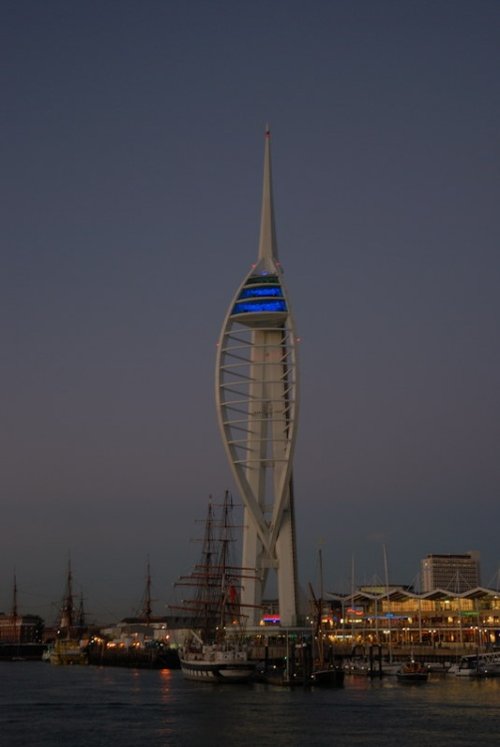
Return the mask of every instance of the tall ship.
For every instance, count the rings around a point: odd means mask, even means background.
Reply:
[[[218,516],[214,503],[210,498],[202,543],[201,558],[189,575],[181,577],[176,586],[189,589],[189,595],[178,607],[190,622],[189,632],[180,650],[180,665],[184,678],[191,680],[224,683],[249,682],[255,675],[255,663],[249,660],[249,649],[245,634],[246,615],[241,604],[241,592],[244,579],[254,577],[254,569],[245,569],[232,563],[232,550],[234,543],[232,518],[233,502],[230,494],[227,490]]]
[[[82,644],[82,635],[86,629],[85,616],[82,596],[78,607],[76,606],[73,593],[73,580],[71,562],[69,562],[66,580],[66,584],[55,641],[47,653],[47,657],[51,664],[60,665],[88,664],[87,654]]]

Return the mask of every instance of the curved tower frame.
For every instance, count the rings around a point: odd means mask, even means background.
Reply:
[[[267,130],[265,141],[263,196],[258,259],[234,295],[225,318],[218,345],[216,368],[216,400],[218,419],[227,456],[245,506],[242,566],[257,571],[246,579],[240,602],[255,611],[248,616],[255,625],[260,619],[262,601],[269,573],[273,568],[277,575],[280,618],[282,626],[291,626],[297,623],[298,603],[292,463],[297,430],[298,400],[298,372],[295,327],[278,257],[273,209],[270,146],[270,134]]]

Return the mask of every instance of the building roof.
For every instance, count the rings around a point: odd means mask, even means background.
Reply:
[[[326,598],[330,600],[351,604],[361,603],[363,600],[372,601],[387,599],[398,601],[402,601],[406,599],[436,600],[453,599],[464,598],[462,599],[496,598],[500,597],[500,590],[478,586],[461,592],[439,588],[426,592],[419,593],[402,586],[398,588],[392,588],[387,591],[377,593],[364,590],[358,590],[350,594],[341,594],[330,592],[326,592]]]

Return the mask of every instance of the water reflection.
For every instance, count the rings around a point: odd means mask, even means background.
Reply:
[[[500,729],[500,679],[466,681],[462,678],[432,675],[427,683],[414,687],[400,684],[392,677],[380,679],[346,677],[344,687],[333,690],[290,689],[261,685],[223,686],[186,682],[179,671],[82,668],[53,668],[45,664],[38,666],[25,663],[0,665],[0,730],[2,743],[11,747],[53,747],[59,740],[75,747],[142,747],[191,747],[198,744],[246,747],[267,743],[279,747],[309,744],[339,747],[365,746],[374,747],[420,747],[435,743],[442,747],[497,746]]]
[[[158,671],[159,676],[160,680],[159,684],[160,686],[160,695],[163,702],[170,702],[172,695],[172,689],[173,671],[168,669],[163,669]]]

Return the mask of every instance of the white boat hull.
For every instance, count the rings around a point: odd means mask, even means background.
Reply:
[[[498,676],[497,672],[500,672],[500,655],[497,652],[493,653],[485,653],[474,655],[463,656],[458,663],[454,664],[449,668],[448,672],[453,675],[463,677]]]
[[[182,674],[186,680],[224,683],[232,683],[247,682],[252,679],[255,673],[255,667],[252,663],[246,662],[218,662],[203,660],[188,660],[181,658],[180,661]]]

